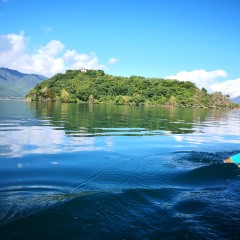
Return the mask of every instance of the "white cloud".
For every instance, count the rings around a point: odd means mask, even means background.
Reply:
[[[63,58],[65,62],[68,66],[71,66],[71,69],[85,68],[88,69],[98,69],[107,70],[107,67],[104,65],[99,64],[99,60],[98,59],[95,55],[95,53],[87,54],[80,54],[75,51],[77,50],[67,50],[63,56]]]
[[[38,54],[43,56],[45,55],[51,57],[53,57],[60,53],[64,48],[64,45],[60,42],[56,40],[53,40],[46,45],[42,47],[38,50]]]
[[[231,98],[236,98],[234,97],[240,96],[240,78],[234,80],[230,80],[224,81],[226,82],[212,84],[210,87],[214,92],[219,91],[223,93],[224,94],[229,94]]]
[[[27,73],[34,73],[44,75],[50,77],[57,73],[62,73],[66,71],[64,70],[71,69],[85,68],[88,69],[98,69],[107,70],[106,66],[100,63],[95,53],[85,54],[80,54],[75,50],[71,50],[65,49],[64,44],[57,40],[53,40],[38,49],[33,53],[29,53],[26,48],[26,39],[23,31],[19,34],[14,34],[0,35],[0,66],[15,69],[22,72]]]
[[[117,63],[119,60],[116,58],[111,58],[110,60],[109,58],[108,64],[112,65]]]
[[[196,86],[200,88],[205,87],[203,88],[207,89],[209,93],[221,91],[223,94],[229,94],[231,98],[232,98],[236,97],[240,95],[239,88],[240,90],[240,78],[233,80],[224,80],[226,81],[220,83],[219,80],[221,78],[227,78],[228,75],[226,71],[222,70],[207,71],[205,70],[194,70],[189,72],[185,71],[180,72],[175,75],[165,77],[165,79],[176,79],[182,81],[190,81],[196,84]]]
[[[0,54],[1,58],[0,61],[5,62],[11,62],[15,56],[18,57],[24,54],[25,50],[24,35],[23,31],[22,33],[21,31],[19,35],[12,34],[4,35],[0,35]]]
[[[227,77],[227,73],[223,70],[206,71],[204,70],[194,70],[190,72],[184,71],[182,71],[180,72],[175,75],[165,77],[167,78],[165,79],[177,79],[181,81],[190,81],[196,84],[197,87],[201,88],[203,87],[209,90],[209,85],[213,84],[216,80],[218,78],[225,78]]]

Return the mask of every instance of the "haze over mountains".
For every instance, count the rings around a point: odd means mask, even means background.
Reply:
[[[30,74],[22,73],[16,70],[5,68],[0,68],[0,97],[3,98],[23,98],[28,92],[28,91],[34,87],[40,82],[46,79],[47,79],[47,77],[40,75],[34,74]]]
[[[230,100],[234,102],[240,104],[240,96],[237,97]]]

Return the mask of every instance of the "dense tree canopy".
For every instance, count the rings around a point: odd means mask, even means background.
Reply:
[[[233,107],[237,105],[230,101],[228,96],[226,96],[219,92],[212,94],[208,94],[205,88],[199,89],[191,81],[183,81],[152,78],[146,78],[139,76],[123,77],[108,75],[101,70],[89,70],[85,72],[81,72],[80,70],[67,70],[65,74],[58,74],[51,78],[40,83],[26,95],[26,99],[34,101],[48,101],[71,102],[84,102],[95,103],[108,102],[121,105],[137,105],[141,104],[158,105],[181,106],[191,107],[195,106],[200,107]]]

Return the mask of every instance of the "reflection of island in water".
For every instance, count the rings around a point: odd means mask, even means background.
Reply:
[[[136,142],[144,148],[147,143],[149,148],[154,148],[154,141],[157,145],[157,148],[167,148],[172,151],[177,151],[181,149],[200,151],[204,150],[213,151],[221,149],[221,143],[228,144],[223,148],[231,151],[239,148],[240,138],[240,111],[234,110],[204,109],[197,109],[177,108],[167,109],[155,107],[139,106],[118,106],[101,104],[97,105],[29,102],[13,101],[2,101],[0,104],[1,113],[0,114],[0,156],[11,157],[19,157],[30,154],[53,154],[86,151],[92,151],[103,149],[109,151],[116,146],[122,146],[122,144],[132,144],[130,148],[135,148]],[[133,136],[156,136],[158,137],[145,139],[133,138]],[[116,136],[126,136],[123,138],[113,138]]]
[[[48,103],[47,103],[32,102],[28,103],[29,108],[35,111],[38,116],[43,119],[49,119],[53,125],[63,128],[68,133],[95,134],[108,134],[108,132],[119,134],[120,132],[124,135],[145,134],[181,134],[192,133],[196,130],[195,125],[204,122],[206,119],[210,110],[206,109],[198,109],[176,108],[167,109],[158,107],[140,106],[139,107],[133,106],[120,106],[101,104],[97,105],[81,104]],[[226,114],[226,111],[221,112],[216,110],[216,118],[220,117],[221,113]]]

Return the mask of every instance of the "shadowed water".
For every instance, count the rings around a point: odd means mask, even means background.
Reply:
[[[19,101],[0,101],[0,239],[204,239],[239,239],[240,229],[240,201],[239,168],[233,164],[223,164],[224,159],[238,152],[240,148],[240,110],[220,110],[146,107],[49,103],[27,103]]]

